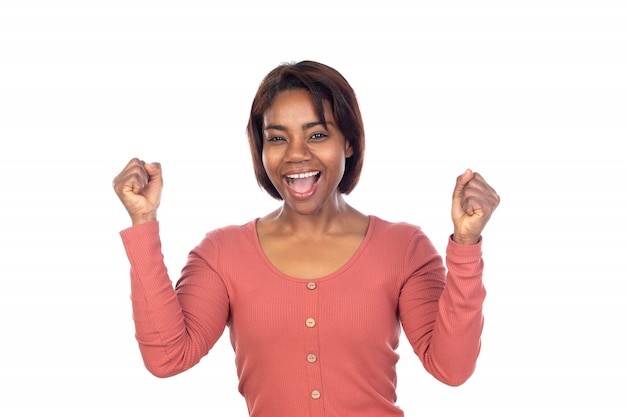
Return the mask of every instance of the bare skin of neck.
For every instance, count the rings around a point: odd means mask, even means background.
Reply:
[[[267,258],[280,272],[294,278],[307,279],[321,278],[338,270],[347,263],[359,248],[367,232],[369,224],[369,217],[359,212],[341,200],[335,206],[336,210],[328,210],[324,213],[316,213],[304,214],[296,213],[284,206],[257,221],[257,232],[260,244]]]

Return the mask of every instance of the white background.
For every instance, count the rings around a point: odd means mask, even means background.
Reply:
[[[245,403],[238,393],[232,349],[225,336],[198,366],[172,379],[157,379],[144,370],[136,344],[130,309],[128,265],[118,233],[130,223],[110,184],[113,178],[133,156],[162,163],[166,182],[160,216],[166,261],[175,280],[191,248],[212,228],[246,222],[278,206],[255,184],[244,131],[251,100],[262,77],[282,61],[317,60],[339,69],[356,90],[365,120],[367,147],[363,179],[348,201],[365,213],[420,224],[441,252],[450,233],[449,200],[455,178],[468,166],[483,174],[503,198],[484,235],[486,303],[483,348],[475,374],[465,385],[451,389],[427,375],[403,338],[400,348],[398,403],[408,415],[617,415],[624,411],[626,331],[624,323],[625,153],[621,149],[626,134],[626,14],[621,0],[358,1],[234,1],[226,2],[154,0],[0,1],[0,7],[0,414],[4,416],[62,415],[247,416]]]

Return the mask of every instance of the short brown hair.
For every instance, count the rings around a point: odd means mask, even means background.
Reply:
[[[302,61],[297,63],[285,63],[280,65],[267,74],[261,83],[252,104],[247,129],[247,134],[256,177],[258,184],[277,200],[283,199],[271,182],[264,168],[262,160],[263,138],[263,117],[277,95],[283,91],[295,89],[304,89],[309,91],[312,95],[320,122],[325,123],[323,104],[323,99],[330,102],[336,124],[352,148],[353,153],[346,161],[344,176],[337,187],[341,193],[348,194],[353,190],[358,182],[363,164],[364,150],[364,127],[356,96],[352,88],[344,77],[336,70],[326,65],[312,61]]]

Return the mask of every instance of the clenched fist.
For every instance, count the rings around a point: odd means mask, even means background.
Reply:
[[[455,188],[453,193],[452,210],[452,218],[454,225],[454,231],[453,240],[458,243],[465,244],[473,244],[477,243],[485,226],[490,218],[493,212],[499,204],[500,198],[493,188],[488,184],[480,174],[475,173],[468,169],[461,175],[457,179]]]
[[[160,202],[163,183],[161,167],[159,163],[146,163],[134,157],[119,174],[113,179],[113,188],[131,217],[133,226],[156,220],[156,215]]]

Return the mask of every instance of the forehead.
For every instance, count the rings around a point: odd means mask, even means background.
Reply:
[[[268,108],[263,114],[264,125],[273,124],[278,122],[285,123],[290,121],[301,122],[305,119],[308,122],[319,120],[321,115],[318,114],[312,94],[308,90],[302,89],[292,89],[283,91],[277,94]],[[324,111],[323,118],[329,121],[333,120],[330,102],[324,99],[322,103]]]

